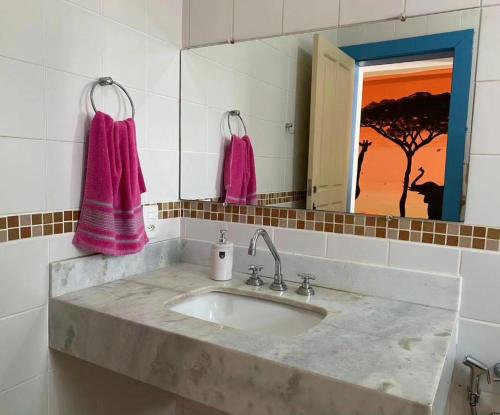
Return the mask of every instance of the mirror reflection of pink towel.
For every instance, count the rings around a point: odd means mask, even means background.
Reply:
[[[233,135],[230,143],[225,153],[224,168],[225,202],[231,204],[244,204],[257,205],[256,184],[256,177],[254,155],[252,146],[249,136],[244,136],[243,138]]]
[[[110,116],[98,111],[92,121],[89,139],[84,196],[77,230],[72,243],[78,247],[91,252],[117,256],[136,253],[142,250],[148,239],[145,232],[141,196],[146,190],[137,150],[135,124],[133,118],[122,121],[114,121]]]

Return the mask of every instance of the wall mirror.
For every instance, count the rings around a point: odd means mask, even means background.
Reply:
[[[457,221],[463,218],[469,145],[469,132],[479,15],[474,9],[421,17],[407,20],[354,25],[330,30],[190,49],[182,52],[181,67],[181,198],[320,210]],[[250,155],[238,144],[246,135],[253,151],[256,188],[237,189],[236,195],[227,193],[228,181],[245,180],[237,175],[252,175],[246,169]],[[238,156],[239,150],[248,157]],[[230,149],[240,149],[228,155]],[[228,168],[229,156],[233,162]]]

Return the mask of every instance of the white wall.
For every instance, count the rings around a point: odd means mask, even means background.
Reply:
[[[0,0],[0,89],[2,96],[0,103],[0,215],[79,208],[86,137],[90,118],[93,114],[88,101],[89,88],[95,77],[111,75],[128,88],[136,104],[140,156],[149,190],[144,200],[151,203],[178,199],[178,126],[179,54],[181,39],[182,0]],[[101,396],[99,408],[88,409],[84,393],[90,380],[68,379],[64,362],[49,362],[47,334],[48,262],[83,254],[71,245],[71,234],[4,243],[0,248],[0,414],[17,415],[124,414],[112,403],[121,400],[133,409],[132,400],[142,396],[147,403],[149,396],[142,387],[128,386],[129,399],[123,399],[125,394],[116,394],[107,401]],[[125,117],[125,102],[110,88],[96,90],[97,106],[118,118]],[[179,236],[180,219],[161,221],[160,240]],[[142,408],[153,411],[154,404]]]
[[[184,51],[182,55],[181,121],[182,145],[181,182],[182,198],[190,199],[219,197],[223,193],[221,189],[225,146],[229,143],[230,134],[225,115],[228,110],[239,109],[254,147],[257,177],[257,193],[263,193],[305,190],[306,186],[310,90],[312,61],[311,52],[303,47],[298,36],[244,42],[233,45],[214,46]],[[233,132],[243,134],[243,129],[236,118],[232,118]],[[285,132],[285,123],[294,123],[295,135]]]

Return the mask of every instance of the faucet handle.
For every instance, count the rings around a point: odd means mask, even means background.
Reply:
[[[248,268],[251,272],[250,277],[247,279],[246,284],[251,286],[260,287],[265,284],[259,275],[259,274],[262,270],[264,268],[263,265],[250,265],[250,267]]]
[[[302,278],[303,282],[309,284],[309,281],[312,280],[316,280],[316,276],[310,273],[300,273],[296,274],[301,278]]]
[[[264,266],[262,265],[253,265],[253,264],[249,266],[248,270],[251,271],[252,275],[255,275],[259,273],[263,270]]]
[[[314,290],[311,286],[310,284],[310,280],[315,280],[316,278],[313,274],[307,273],[298,273],[300,274],[296,274],[303,280],[301,285],[299,287],[296,292],[301,295],[308,296],[314,295]]]

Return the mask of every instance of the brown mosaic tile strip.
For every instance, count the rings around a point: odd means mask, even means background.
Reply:
[[[275,207],[255,206],[223,205],[223,203],[203,201],[182,201],[182,213],[184,217],[200,219],[269,226],[285,228],[362,236],[455,247],[461,247],[492,251],[500,251],[500,229],[446,222],[404,218],[395,218],[379,216],[341,213],[318,212]]]
[[[372,237],[387,239],[492,251],[500,252],[500,229],[456,223],[403,218],[389,218],[380,216],[308,211],[260,205],[256,206],[225,205],[219,202],[209,201],[175,201],[158,203],[158,216],[160,220],[182,217],[285,228]],[[61,211],[14,215],[0,217],[0,243],[36,237],[54,235],[75,232],[80,214],[78,210]]]
[[[307,191],[289,191],[287,192],[281,192],[265,193],[257,194],[257,206],[268,206],[292,202],[297,201],[305,200],[307,196]],[[215,198],[208,201],[210,202],[221,203],[225,202],[223,198]]]
[[[36,237],[56,235],[74,232],[77,226],[80,214],[80,210],[67,210],[63,211],[36,213],[17,215],[12,215],[4,217],[0,217],[0,243]],[[181,201],[158,203],[158,213],[159,219],[167,219],[181,217]]]
[[[79,217],[79,211],[75,210],[37,213],[30,214],[14,215],[4,217],[0,217],[0,243],[10,241],[35,237],[54,235],[73,232],[76,228]]]

